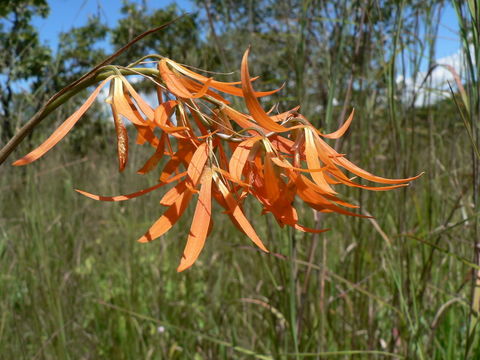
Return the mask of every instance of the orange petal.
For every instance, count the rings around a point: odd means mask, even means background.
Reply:
[[[270,152],[267,152],[265,156],[264,163],[264,177],[266,185],[266,195],[271,203],[275,202],[281,194],[280,192],[281,184],[280,185],[281,180],[277,176],[274,169],[272,159],[271,161],[272,155]]]
[[[212,80],[209,86],[217,90],[231,95],[243,97],[242,89],[241,89],[231,85],[237,84],[235,83],[219,82],[221,81]],[[203,83],[209,80],[209,78],[196,73],[168,59],[169,64],[178,71],[194,79]],[[260,92],[256,92],[253,94],[257,97],[269,96],[277,92],[284,87],[270,91]],[[258,77],[250,78],[250,82],[256,80]]]
[[[322,158],[322,161],[336,164],[342,167],[356,175],[370,181],[387,184],[400,184],[412,181],[418,178],[424,174],[422,173],[413,177],[402,179],[392,179],[380,177],[372,174],[360,168],[351,162],[343,156],[337,156],[341,154],[339,154],[319,137],[317,134],[313,134],[315,137],[315,142],[319,154],[326,155],[326,159]]]
[[[254,136],[256,137],[249,138],[240,143],[235,150],[232,155],[229,164],[229,171],[232,177],[238,181],[240,181],[242,175],[243,169],[253,146],[257,142],[263,138],[260,136]]]
[[[369,217],[364,215],[354,213],[344,209],[334,204],[329,201],[324,197],[312,190],[304,181],[304,177],[301,175],[295,177],[295,182],[297,186],[297,193],[301,199],[305,201],[310,207],[319,211],[331,211],[346,215],[360,217]]]
[[[101,201],[109,201],[113,202],[122,201],[128,200],[145,194],[155,190],[164,185],[175,181],[186,175],[186,171],[182,173],[168,179],[164,182],[161,182],[151,187],[129,194],[113,196],[103,196],[90,193],[79,189],[75,189],[75,191],[85,196],[94,200]]]
[[[176,171],[178,171],[179,165],[183,163],[186,164],[190,162],[192,157],[194,148],[189,144],[185,146],[180,143],[182,146],[177,152],[173,154],[171,159],[167,163],[164,167],[160,176],[159,181],[163,181],[167,179]]]
[[[210,222],[211,220],[211,199],[212,177],[212,173],[210,172],[203,179],[199,194],[199,198],[197,204],[194,214],[190,231],[181,261],[177,269],[178,272],[183,271],[193,265],[204,246],[205,240],[207,236]]]
[[[297,106],[292,109],[280,114],[270,116],[270,117],[273,121],[278,122],[284,121],[286,120],[298,110],[300,109],[300,106]]]
[[[73,127],[80,118],[91,105],[101,90],[107,82],[111,80],[113,76],[110,76],[102,82],[87,99],[83,105],[68,118],[51,134],[49,138],[38,147],[20,159],[14,162],[12,165],[19,166],[28,164],[36,160],[41,157],[59,142]]]
[[[153,110],[150,105],[143,100],[143,99],[135,90],[126,79],[126,78],[122,76],[121,79],[123,82],[126,89],[135,100],[141,110],[146,116],[149,120],[153,119],[154,114]]]
[[[329,229],[314,229],[303,226],[299,224],[296,224],[292,226],[294,227],[294,228],[303,232],[314,233],[321,233],[331,230]]]
[[[233,196],[219,177],[214,175],[214,179],[218,189],[222,195],[228,208],[230,212],[232,217],[236,220],[244,233],[261,249],[266,252],[269,252],[261,240],[258,236],[250,223],[243,213],[239,205]]]
[[[319,156],[315,145],[311,129],[305,129],[305,153],[307,164],[309,169],[320,169],[321,167],[320,162],[318,156]],[[322,172],[312,172],[311,175],[316,184],[321,187],[324,192],[330,194],[334,194],[336,193],[330,186],[326,180]]]
[[[307,169],[295,167],[292,165],[285,159],[278,157],[272,157],[271,159],[274,164],[280,167],[290,169],[297,171],[310,173],[315,172],[322,172],[326,170],[327,168],[325,167],[317,169]]]
[[[349,117],[348,118],[340,128],[334,132],[329,134],[323,134],[320,132],[318,132],[320,135],[326,138],[335,139],[337,139],[344,135],[344,134],[348,129],[353,119],[354,114],[354,110],[353,109]]]
[[[235,183],[243,187],[245,187],[247,188],[251,186],[247,183],[240,181],[235,178],[228,172],[222,169],[215,166],[213,166],[212,169],[217,172],[230,181]]]
[[[181,194],[187,189],[186,182],[185,180],[180,182],[165,193],[161,200],[160,199],[160,204],[164,206],[170,206],[175,203],[175,202]]]
[[[239,112],[232,108],[225,106],[220,111],[244,129],[249,129],[248,132],[254,135],[258,135],[259,132],[262,133],[264,132],[264,129],[259,126],[259,125],[252,121],[250,117],[244,114]],[[252,130],[256,129],[259,131]]]
[[[196,186],[200,178],[209,155],[208,149],[208,145],[205,141],[204,143],[200,144],[193,155],[187,170],[189,181],[190,179],[192,186]]]
[[[412,181],[418,178],[424,174],[422,173],[413,177],[402,179],[390,179],[376,176],[360,168],[343,157],[337,157],[334,161],[346,169],[354,174],[367,180],[379,183],[392,184],[399,184]]]
[[[160,75],[165,84],[170,92],[176,96],[182,98],[190,98],[194,97],[194,94],[187,90],[174,72],[169,69],[165,59],[162,59],[159,63],[159,67]]]
[[[146,162],[143,166],[143,167],[136,172],[139,174],[145,174],[149,172],[159,163],[162,158],[164,154],[165,148],[165,140],[166,136],[167,135],[163,134],[162,135],[159,142],[157,147],[154,153]]]
[[[154,112],[154,121],[158,127],[159,125],[165,126],[167,123],[167,121],[171,116],[175,108],[178,104],[178,101],[174,100],[172,100],[164,102],[157,107]]]
[[[141,125],[139,126],[145,125],[145,121],[141,115],[136,111],[136,107],[134,103],[129,99],[129,95],[125,93],[122,80],[125,81],[124,79],[116,77],[113,81],[113,93],[112,98],[107,100],[107,101],[115,106],[116,111],[127,119],[134,124]]]
[[[326,199],[334,203],[345,207],[352,208],[360,208],[358,207],[360,206],[351,204],[341,199],[334,195],[324,193],[320,187],[306,177],[300,174],[302,182],[310,189],[308,190],[313,190],[313,192],[308,191],[311,196],[315,196],[315,194],[321,196],[321,199]]]
[[[189,78],[185,77],[179,79],[186,88],[191,92],[195,92],[197,95],[197,98],[201,96],[198,96],[198,95],[204,86]],[[205,93],[221,102],[225,104],[230,104],[230,101],[226,100],[226,99],[216,92],[209,89],[213,80],[209,79],[208,78],[206,82],[205,80],[205,86],[207,82],[207,81],[211,80],[205,90]]]
[[[141,243],[149,242],[161,236],[171,229],[173,226],[179,219],[186,209],[192,197],[193,193],[187,189],[186,189],[176,200],[154,224],[150,228],[142,237],[138,239],[138,242],[143,242]]]
[[[155,135],[153,131],[154,126],[153,123],[149,124],[148,122],[144,125],[142,125],[134,124],[137,130],[137,138],[136,143],[140,145],[145,144],[143,143],[148,142],[151,146],[155,148],[158,146],[159,140]]]
[[[255,96],[253,88],[250,79],[248,68],[248,59],[249,49],[247,49],[244,55],[242,60],[241,69],[242,89],[247,107],[252,116],[258,124],[269,131],[280,132],[289,131],[289,129],[285,127],[274,122],[266,113],[263,109]]]

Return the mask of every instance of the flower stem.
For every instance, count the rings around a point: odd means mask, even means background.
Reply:
[[[293,341],[296,359],[299,359],[298,329],[297,328],[297,314],[296,281],[296,274],[297,274],[295,261],[296,257],[296,242],[295,235],[291,228],[288,226],[287,234],[288,238],[289,254],[289,270],[290,274],[289,279],[289,295],[290,317],[290,325],[291,333]]]

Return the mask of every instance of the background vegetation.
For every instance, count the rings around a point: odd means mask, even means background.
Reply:
[[[163,238],[144,246],[133,241],[162,213],[158,192],[124,203],[96,203],[77,195],[73,187],[105,194],[127,193],[155,183],[155,176],[139,180],[134,172],[148,154],[135,148],[127,171],[118,175],[114,152],[112,125],[100,104],[89,112],[67,138],[45,158],[23,169],[0,166],[0,359],[264,359],[337,358],[480,359],[477,320],[480,298],[474,282],[479,263],[478,194],[480,184],[478,151],[480,7],[476,1],[454,1],[463,43],[466,71],[447,100],[431,101],[439,92],[430,78],[418,79],[422,63],[433,69],[439,20],[447,4],[443,1],[399,0],[354,0],[337,2],[313,0],[196,0],[191,14],[134,47],[117,62],[124,65],[147,53],[158,53],[188,64],[214,71],[237,71],[244,48],[252,43],[251,72],[263,76],[256,88],[272,88],[286,81],[285,89],[269,102],[285,109],[301,103],[303,113],[321,128],[333,131],[354,106],[357,114],[348,136],[334,146],[364,168],[387,177],[408,177],[423,171],[427,173],[408,188],[380,194],[338,187],[343,197],[360,205],[363,213],[377,216],[370,220],[305,212],[306,225],[333,229],[319,237],[280,230],[270,216],[258,216],[260,209],[252,204],[247,210],[258,232],[275,254],[263,255],[218,212],[215,229],[198,263],[184,274],[175,271],[189,229],[189,215]],[[107,55],[102,46],[107,40],[117,48],[148,28],[170,20],[181,13],[174,5],[159,9],[125,1],[120,22],[110,29],[98,16],[60,36],[58,49],[52,49],[41,43],[31,18],[49,14],[47,0],[0,1],[0,143],[5,143],[52,94],[87,71]],[[79,95],[44,121],[13,155],[16,159],[43,139],[86,98]],[[409,85],[408,81],[423,84],[422,91]]]

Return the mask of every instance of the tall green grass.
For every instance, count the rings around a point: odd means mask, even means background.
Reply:
[[[460,112],[450,99],[418,109],[404,100],[407,87],[394,76],[411,68],[418,69],[425,58],[433,65],[436,28],[442,5],[417,14],[418,21],[407,25],[423,27],[425,36],[404,44],[401,35],[385,49],[380,44],[370,52],[362,52],[361,42],[352,41],[350,34],[381,34],[392,29],[376,28],[370,19],[374,10],[357,6],[340,7],[343,19],[333,35],[338,47],[336,52],[324,54],[329,82],[326,106],[318,113],[313,112],[315,96],[300,89],[297,95],[308,102],[306,114],[328,119],[321,125],[331,130],[353,105],[357,115],[347,139],[336,146],[360,166],[378,175],[404,177],[427,171],[423,177],[404,190],[376,193],[338,187],[341,196],[360,205],[362,213],[376,215],[375,219],[362,219],[300,211],[304,225],[331,228],[330,232],[313,236],[278,228],[270,215],[260,216],[260,207],[248,202],[247,214],[273,254],[263,254],[232,226],[219,208],[215,213],[213,231],[197,264],[185,273],[175,273],[189,228],[193,209],[165,236],[147,245],[134,242],[163,211],[158,202],[163,189],[125,203],[101,203],[79,196],[73,187],[105,194],[127,193],[155,183],[155,176],[139,180],[134,172],[147,155],[144,149],[134,149],[126,172],[118,175],[112,143],[94,144],[81,157],[67,140],[40,161],[25,168],[0,167],[0,358],[51,359],[323,359],[327,358],[352,359],[477,359],[480,354],[475,338],[477,309],[472,304],[472,271],[479,268],[472,254],[478,210],[472,186],[472,152]],[[478,76],[467,85],[471,109],[467,113],[470,129],[476,135],[475,110]],[[307,32],[311,19],[303,18],[301,32],[292,40],[300,54],[312,44]],[[411,16],[399,2],[393,26],[395,36],[412,30],[403,22]],[[313,81],[306,62],[295,64],[296,76],[309,84]],[[353,51],[367,58],[354,64],[338,62]],[[382,72],[372,73],[368,65],[373,58],[382,60]],[[338,87],[335,80],[348,79],[346,88]],[[461,5],[462,20],[472,21]],[[470,45],[469,31],[463,32],[465,42]],[[349,99],[338,106],[333,99]],[[304,16],[312,4],[306,0]],[[27,144],[17,154],[27,151]]]

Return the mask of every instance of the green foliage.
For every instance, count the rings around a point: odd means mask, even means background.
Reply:
[[[385,358],[428,359],[477,359],[479,349],[472,335],[471,274],[476,265],[471,253],[478,225],[478,161],[472,162],[472,150],[460,111],[478,140],[478,69],[471,67],[466,87],[471,109],[448,99],[434,103],[415,104],[406,80],[410,75],[415,82],[423,60],[433,65],[437,26],[445,2],[405,1],[328,2],[320,1],[196,1],[196,12],[134,47],[117,62],[124,65],[152,51],[195,66],[226,71],[237,69],[242,52],[251,43],[253,72],[263,77],[254,83],[255,89],[272,88],[287,79],[286,87],[270,104],[279,103],[281,111],[300,102],[305,113],[329,131],[336,128],[353,106],[357,113],[347,140],[335,147],[365,168],[382,175],[404,177],[426,171],[425,175],[408,188],[383,194],[338,188],[344,198],[360,205],[362,213],[375,215],[376,219],[357,219],[298,211],[305,225],[332,228],[320,237],[296,233],[290,237],[256,207],[248,203],[245,211],[274,254],[262,256],[225,218],[225,214],[215,210],[215,230],[195,267],[179,276],[174,272],[190,225],[192,209],[168,235],[149,244],[138,244],[133,240],[164,211],[158,204],[159,192],[125,203],[100,203],[79,197],[71,188],[79,188],[107,195],[132,192],[156,182],[156,174],[140,183],[133,174],[149,155],[142,148],[131,154],[129,168],[117,175],[110,129],[100,106],[92,110],[55,151],[25,170],[0,168],[0,294],[0,348],[5,358],[206,359]],[[13,106],[19,114],[30,114],[42,104],[42,99],[81,75],[105,55],[102,45],[108,39],[117,48],[143,31],[181,15],[175,5],[156,10],[128,1],[123,8],[123,18],[110,30],[97,17],[61,36],[58,53],[43,61],[49,72],[35,72],[33,53],[41,48],[36,31],[26,21],[24,30],[33,37],[32,54],[15,53],[33,60],[2,65],[2,73],[25,74],[21,79],[32,81],[39,97],[16,92]],[[39,127],[30,141],[37,144],[85,98],[82,94]],[[466,52],[474,34],[469,3],[459,2]],[[47,14],[46,1],[24,1],[23,18]],[[18,41],[6,22],[1,22],[2,44]],[[0,4],[0,13],[12,18],[16,1]],[[436,93],[427,77],[424,88]],[[27,145],[16,154],[24,154]]]
[[[162,54],[169,57],[186,61],[195,58],[197,53],[201,50],[201,45],[199,39],[199,30],[197,26],[195,13],[187,16],[183,17],[164,30],[149,37],[134,45],[123,55],[116,62],[126,65],[135,60],[149,54]],[[126,2],[121,11],[124,17],[119,21],[117,26],[112,31],[112,44],[117,48],[123,46],[135,37],[148,29],[156,27],[173,20],[181,15],[181,14],[174,3],[162,9],[151,11],[144,5]]]
[[[32,81],[41,82],[45,69],[51,61],[51,50],[47,47],[40,44],[37,31],[30,23],[33,16],[47,17],[48,13],[48,6],[45,0],[22,0],[20,1],[3,1],[0,5],[0,51],[2,55],[0,61],[0,103],[1,107],[0,114],[0,140],[5,140],[11,137],[14,131],[14,125],[12,118],[14,111],[14,83],[20,81]]]

